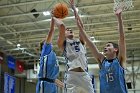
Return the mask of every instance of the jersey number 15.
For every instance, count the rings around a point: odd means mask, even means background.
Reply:
[[[113,73],[108,73],[107,75],[106,73],[106,78],[107,82],[111,82],[114,81]]]

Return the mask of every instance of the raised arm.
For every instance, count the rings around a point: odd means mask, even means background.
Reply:
[[[52,42],[52,40],[54,32],[54,20],[55,19],[51,18],[50,29],[46,38],[46,43],[48,43],[48,44]]]
[[[71,6],[72,10],[73,8],[75,19],[77,19],[78,17],[79,21],[79,22],[82,28],[84,28],[83,23],[84,22],[80,19],[79,15],[76,14],[78,14],[76,10],[75,3],[74,5],[74,0],[70,0],[70,2],[69,2]],[[76,15],[77,15],[77,16],[76,17]]]
[[[119,43],[118,41],[119,48],[119,52],[118,57],[121,63],[120,62],[121,66],[125,67],[126,59],[126,49],[125,36],[123,28],[122,16],[121,15],[122,9],[120,9],[122,8],[118,9],[115,13],[117,17],[118,22],[118,26],[119,38]]]
[[[81,20],[75,8],[74,4],[74,0],[70,0],[70,5],[71,3],[72,8],[74,11],[74,13],[76,20],[78,28],[79,28],[81,37],[86,41],[86,43],[90,49],[93,55],[98,62],[101,63],[104,58],[104,55],[100,53],[96,46],[89,38],[84,30]]]
[[[82,28],[84,28],[83,23],[84,22],[80,19],[79,15],[77,16],[76,15],[77,11],[75,5],[74,4],[74,0],[70,0],[70,2],[69,2],[71,6],[71,7],[73,10],[75,17],[77,17],[78,17],[79,21],[80,24]],[[82,37],[81,34],[81,30],[79,33],[79,38],[82,43],[85,44],[85,42]],[[75,19],[76,19],[77,18],[75,18]]]
[[[65,30],[66,28],[64,24],[61,20],[54,17],[53,16],[54,21],[57,26],[59,30],[59,34],[57,42],[58,46],[63,53],[64,48],[65,34]]]

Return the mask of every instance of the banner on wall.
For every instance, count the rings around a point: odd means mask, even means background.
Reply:
[[[4,53],[0,52],[0,63],[3,63],[4,59]]]
[[[11,56],[7,56],[7,59],[8,67],[12,69],[15,69],[15,62],[16,60]]]
[[[15,79],[16,81],[15,77],[8,75],[10,74],[5,73],[4,76],[4,93],[15,93]]]

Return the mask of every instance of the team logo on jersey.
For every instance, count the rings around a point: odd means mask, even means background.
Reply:
[[[77,41],[69,44],[72,46],[73,46],[76,52],[79,52],[80,50],[79,46],[80,42]]]

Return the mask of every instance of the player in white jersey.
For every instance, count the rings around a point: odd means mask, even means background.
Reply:
[[[64,55],[67,59],[68,64],[67,62],[67,64],[69,68],[67,69],[69,70],[80,67],[82,71],[87,71],[87,59],[85,55],[86,55],[86,51],[84,46],[79,39],[72,39],[74,40],[67,38],[64,44],[65,49],[64,50]],[[69,28],[67,28],[67,31],[72,30]]]
[[[68,27],[65,31],[65,28],[64,24],[60,24],[62,25],[58,24],[57,24],[60,30],[58,42],[58,45],[63,52],[66,59],[67,64],[67,68],[65,80],[65,93],[94,93],[93,86],[92,87],[92,82],[91,82],[92,80],[89,75],[87,71],[88,66],[87,62],[86,51],[84,45],[84,43],[78,39],[73,38],[73,33],[71,29],[69,28]],[[67,35],[65,36],[67,37],[62,39],[61,32],[63,33],[64,32],[63,36]],[[61,45],[59,45],[62,41],[60,40],[64,40],[63,41],[62,47]],[[58,22],[59,23],[61,23],[60,20],[58,20]]]
[[[60,19],[54,18],[55,19],[55,23],[58,27],[59,31],[58,44],[58,46],[64,55],[66,59],[67,64],[67,68],[65,80],[65,93],[94,93],[94,91],[92,83],[92,78],[91,80],[90,76],[87,71],[88,66],[87,62],[86,51],[84,45],[85,44],[81,36],[81,33],[79,33],[79,39],[75,39],[74,37],[74,33],[73,33],[72,29],[68,28],[66,28],[64,24]]]

